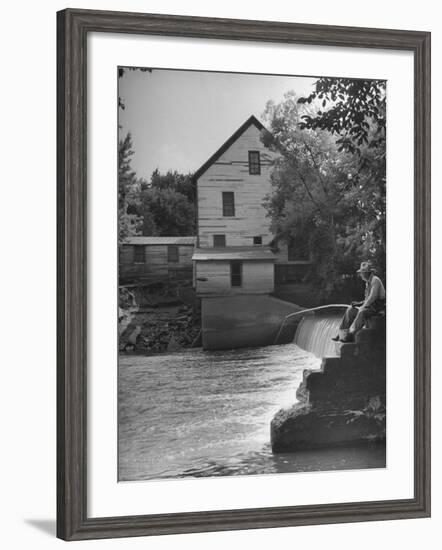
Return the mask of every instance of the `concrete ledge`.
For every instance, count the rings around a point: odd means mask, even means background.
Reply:
[[[202,308],[202,336],[203,348],[211,350],[261,346],[273,344],[283,320],[289,314],[301,310],[300,306],[266,295],[239,295],[233,296],[202,298],[201,302]],[[292,341],[294,330],[293,326],[285,337]]]
[[[354,343],[341,343],[340,352],[340,357],[344,359],[344,358],[351,357],[355,357],[359,355],[359,348],[358,344]]]
[[[355,338],[355,343],[358,344],[364,344],[366,343],[373,344],[374,340],[376,337],[378,333],[375,329],[371,329],[365,328],[356,333]]]

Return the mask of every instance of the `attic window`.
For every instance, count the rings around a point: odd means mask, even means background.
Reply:
[[[261,173],[260,158],[260,152],[258,151],[249,151],[248,154],[249,170],[249,174],[252,175],[260,175]]]
[[[253,244],[256,245],[262,245],[262,236],[254,236],[253,239]]]

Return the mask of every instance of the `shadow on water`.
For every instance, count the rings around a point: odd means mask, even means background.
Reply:
[[[258,475],[280,473],[312,472],[346,470],[374,469],[386,467],[386,449],[384,443],[369,443],[353,446],[347,446],[295,452],[295,453],[272,454],[269,444],[263,447],[262,451],[251,453],[246,457],[238,457],[226,462],[208,461],[205,465],[195,469],[190,468],[182,473],[179,477],[211,477],[231,475]]]

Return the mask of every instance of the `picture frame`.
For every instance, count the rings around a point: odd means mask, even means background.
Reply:
[[[181,16],[67,9],[57,13],[57,358],[57,536],[65,540],[76,540],[305,525],[428,517],[430,513],[430,151],[430,33],[424,32]],[[93,32],[230,40],[410,51],[414,58],[414,211],[415,218],[414,264],[414,336],[414,498],[407,499],[292,506],[104,517],[87,517],[88,478],[87,455],[87,347],[88,343],[87,264],[87,36]]]

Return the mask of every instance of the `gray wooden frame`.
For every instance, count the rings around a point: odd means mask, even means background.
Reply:
[[[189,17],[67,9],[57,14],[57,42],[58,52],[57,75],[58,95],[57,184],[58,188],[57,219],[58,276],[57,281],[58,316],[57,353],[57,535],[66,540],[71,540],[272,527],[424,517],[430,516],[430,32],[311,25],[273,22]],[[415,171],[414,175],[415,203],[415,346],[414,369],[415,391],[414,498],[403,500],[263,508],[166,514],[92,518],[87,518],[86,407],[87,338],[86,211],[87,198],[86,147],[87,34],[92,31],[103,32],[243,40],[402,50],[413,51],[414,57]]]

